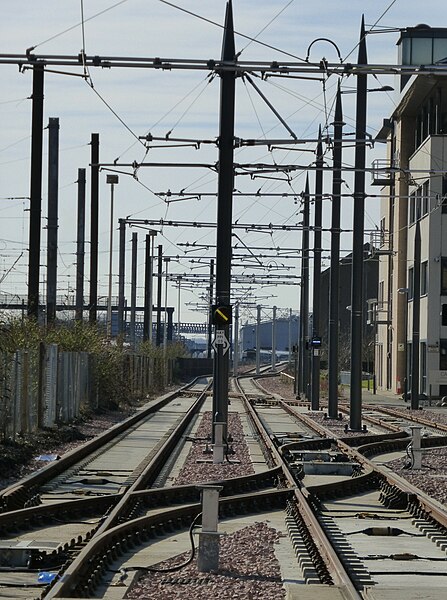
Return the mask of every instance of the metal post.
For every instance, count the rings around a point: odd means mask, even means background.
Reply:
[[[84,271],[85,249],[85,203],[86,181],[86,170],[81,167],[78,171],[78,190],[77,205],[78,209],[77,222],[77,241],[76,264],[76,320],[83,321],[84,297]]]
[[[164,311],[163,328],[163,357],[164,379],[164,383],[166,387],[169,382],[168,374],[167,353],[168,326],[168,268],[170,259],[167,256],[164,260],[166,266],[165,279]]]
[[[340,250],[340,225],[342,169],[342,142],[343,120],[340,85],[337,91],[334,120],[333,170],[332,193],[331,251],[330,268],[329,303],[328,348],[328,417],[336,419],[338,415],[338,347],[339,325],[339,272]]]
[[[271,345],[271,350],[272,354],[271,359],[271,368],[272,372],[276,372],[276,324],[277,326],[276,319],[277,307],[273,306],[272,322]]]
[[[235,306],[234,321],[233,330],[234,334],[233,355],[233,374],[236,378],[238,374],[239,352],[239,305],[237,302]]]
[[[366,126],[367,100],[367,74],[360,72],[357,76],[356,133],[355,152],[354,199],[352,270],[351,299],[351,363],[350,386],[350,429],[356,431],[361,431],[362,382],[363,303],[364,296],[363,287],[364,235],[365,187]],[[358,55],[358,64],[367,65],[366,36],[364,25],[364,18],[362,17]]]
[[[167,309],[168,305],[168,268],[170,260],[167,256],[164,260],[166,266],[165,277],[165,285],[164,304],[164,308],[163,331],[163,352],[164,358],[166,358],[167,342],[167,321],[168,313]]]
[[[419,363],[420,329],[420,281],[421,259],[421,244],[420,223],[417,219],[415,226],[414,251],[414,262],[413,307],[412,332],[412,352],[411,385],[411,410],[419,410],[419,373],[420,367]]]
[[[213,300],[214,294],[214,259],[211,259],[210,266],[210,275],[209,298],[209,303],[208,326],[208,337],[207,354],[207,358],[211,360],[212,342],[212,310],[211,308]]]
[[[288,331],[288,366],[289,370],[291,368],[292,350],[292,310],[293,309],[289,308],[289,312]]]
[[[314,236],[313,273],[313,313],[312,318],[313,340],[321,337],[321,305],[320,301],[321,293],[321,283],[322,227],[322,204],[323,182],[323,152],[321,134],[321,126],[319,132],[316,156],[315,193],[314,216]],[[320,390],[320,348],[312,348],[312,365],[311,388],[311,406],[312,410],[319,410]]]
[[[151,249],[151,236],[147,233],[145,240],[145,272],[144,295],[144,310],[143,333],[143,341],[148,341],[152,342],[152,332],[149,326],[149,316],[152,312],[152,304],[150,300],[151,295],[150,290],[152,287],[152,275],[151,268],[152,264]]]
[[[172,305],[171,307],[167,307],[167,339],[168,343],[173,341],[173,329],[174,331],[173,320],[174,308]]]
[[[260,340],[261,318],[261,307],[259,304],[257,307],[257,313],[256,336],[256,374],[259,375],[260,373]]]
[[[48,126],[49,134],[48,159],[48,211],[47,234],[47,304],[46,317],[47,325],[53,324],[56,318],[57,264],[58,230],[58,200],[59,158],[59,118],[50,118]]]
[[[216,304],[230,305],[232,233],[232,199],[234,183],[233,157],[234,153],[235,78],[236,74],[234,70],[225,69],[219,72],[221,80],[220,93],[220,111],[218,144],[219,156],[217,212],[216,271]],[[216,386],[214,387],[213,406],[214,423],[222,423],[223,434],[226,438],[228,415],[229,352],[223,352],[223,344],[217,344],[215,355],[215,364]],[[225,23],[222,51],[222,61],[235,61],[235,48],[232,9],[232,4],[229,0],[226,10]],[[216,333],[220,330],[228,341],[229,337],[229,323],[216,325]]]
[[[420,470],[422,467],[422,458],[421,435],[422,427],[419,425],[410,426],[411,432],[411,446],[410,450],[412,458],[411,465],[411,469],[416,470]]]
[[[408,289],[407,287],[405,310],[405,366],[404,389],[404,401],[407,402],[408,400],[408,384],[409,380],[408,373],[409,359],[408,346],[408,312],[409,308],[408,303]]]
[[[40,256],[41,218],[42,188],[42,155],[43,133],[44,81],[44,67],[41,63],[33,66],[32,114],[31,164],[30,189],[30,215],[29,238],[28,281],[28,303],[27,310],[28,316],[38,319],[39,310],[39,290]]]
[[[153,342],[153,299],[154,291],[153,276],[154,266],[155,244],[155,237],[158,233],[155,231],[151,231],[152,238],[151,243],[150,255],[149,266],[149,281],[150,281],[148,290],[149,292],[149,298],[148,331],[148,338],[151,343]]]
[[[309,180],[307,175],[303,203],[303,221],[302,244],[302,264],[301,279],[302,303],[300,308],[302,328],[302,391],[305,398],[308,398],[309,374],[309,230],[310,222],[309,199]]]
[[[181,279],[179,276],[177,280],[178,282],[178,309],[177,322],[177,339],[180,343],[180,338],[181,318]]]
[[[125,290],[125,245],[126,241],[125,220],[123,219],[119,219],[119,261],[118,284],[118,334],[125,334],[126,330],[124,320]]]
[[[160,346],[162,343],[161,313],[162,293],[162,271],[163,267],[162,260],[162,245],[158,245],[158,256],[157,279],[157,314],[156,337],[156,346]]]
[[[89,322],[93,323],[97,321],[98,280],[98,234],[99,212],[99,134],[94,132],[91,136],[91,207],[90,230],[90,279],[89,302]]]
[[[212,485],[201,485],[202,505],[202,530],[199,535],[199,544],[197,566],[198,572],[204,572],[217,571],[219,566],[219,548],[220,544],[218,530],[219,494],[223,487]]]
[[[135,232],[132,233],[131,250],[131,299],[130,322],[130,340],[132,349],[135,350],[136,346],[136,337],[135,333],[136,317],[136,307],[137,285],[137,261],[138,239],[138,234]]]
[[[114,210],[114,186],[119,183],[118,175],[108,174],[106,177],[106,183],[111,184],[110,213],[110,221],[109,244],[109,260],[108,283],[107,321],[107,335],[110,339],[112,336],[112,288],[113,266],[113,232]]]

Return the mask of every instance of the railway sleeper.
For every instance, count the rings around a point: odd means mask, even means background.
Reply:
[[[372,585],[372,581],[369,572],[357,554],[344,534],[340,530],[337,525],[329,515],[316,515],[319,521],[327,535],[340,560],[351,577],[353,583],[358,590]]]
[[[413,524],[423,533],[437,545],[442,551],[447,551],[447,533],[444,528],[433,522],[433,520],[429,518],[417,518],[413,520]]]

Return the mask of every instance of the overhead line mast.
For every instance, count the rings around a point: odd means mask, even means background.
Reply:
[[[232,211],[234,180],[234,131],[235,109],[235,71],[221,71],[219,134],[218,144],[219,154],[217,211],[216,286],[216,301],[215,324],[216,328],[215,349],[215,364],[213,390],[213,439],[214,445],[213,462],[224,462],[224,443],[227,437],[228,421],[229,338],[231,319],[231,296],[230,291],[231,281],[232,225]],[[227,3],[222,51],[222,62],[235,60],[235,48],[232,6],[231,0]]]

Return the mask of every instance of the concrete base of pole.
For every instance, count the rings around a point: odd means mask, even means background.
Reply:
[[[223,433],[224,423],[215,423],[214,432],[215,430],[215,442],[213,446],[213,463],[215,464],[224,463],[224,452]]]
[[[411,455],[412,453],[412,461],[411,468],[414,470],[420,470],[422,467],[422,459],[421,438],[421,434],[422,426],[411,426],[412,442]]]
[[[220,546],[219,533],[209,532],[210,533],[202,532],[199,535],[199,542],[197,566],[199,572],[204,572],[217,571],[219,564],[219,552]]]
[[[219,543],[218,522],[219,500],[219,494],[223,486],[209,485],[197,486],[201,490],[202,508],[202,530],[199,536],[199,548],[197,565],[199,572],[207,572],[218,570],[219,554]]]

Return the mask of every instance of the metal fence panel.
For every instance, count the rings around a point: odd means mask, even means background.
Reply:
[[[43,385],[43,393],[42,391],[44,408],[43,413],[43,423],[45,427],[51,427],[55,425],[57,418],[57,392],[58,356],[58,348],[57,344],[51,344],[45,347],[45,354],[43,364],[44,372],[42,377]]]

